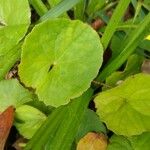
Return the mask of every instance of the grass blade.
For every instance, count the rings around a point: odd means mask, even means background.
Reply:
[[[66,114],[65,114],[62,122],[60,126],[55,135],[55,139],[54,137],[52,142],[51,140],[50,143],[47,144],[47,148],[50,149],[57,150],[61,149],[62,150],[66,150],[71,149],[71,147],[77,133],[82,120],[85,112],[87,109],[89,101],[91,98],[93,91],[91,89],[86,92],[80,97],[72,101],[68,106],[66,110],[67,110]]]
[[[104,81],[112,72],[116,70],[126,61],[129,56],[130,55],[132,54],[138,45],[141,41],[142,40],[143,40],[146,34],[149,29],[150,23],[150,12],[138,26],[137,29],[134,30],[124,42],[121,47],[121,51],[120,55],[119,55],[107,65],[104,69],[100,74],[97,79],[99,81]]]
[[[45,138],[48,136],[50,139],[50,131],[52,134],[52,131],[56,132],[55,131],[54,129],[58,129],[56,127],[59,123],[60,125],[61,119],[62,116],[63,118],[63,114],[65,110],[65,108],[64,110],[61,106],[59,109],[58,107],[56,111],[55,109],[53,113],[52,113],[41,127],[37,133],[36,131],[36,133],[30,141],[28,142],[26,148],[25,146],[25,150],[27,150],[34,149],[38,144],[39,149],[38,147],[36,150],[39,150],[40,148],[39,145],[44,144],[44,142],[47,142],[45,140]],[[42,136],[43,134],[44,132],[44,136]],[[41,142],[41,141],[45,141],[43,142]],[[40,141],[39,143],[39,139]]]
[[[29,142],[25,148],[25,150],[31,150],[29,149],[36,150],[40,150],[45,149],[49,150],[50,149],[55,150],[62,149],[60,150],[65,150],[70,149],[77,133],[84,114],[87,109],[88,105],[89,102],[93,93],[93,91],[94,90],[90,89],[81,96],[72,101],[67,105],[62,106],[55,109],[42,126],[36,133],[33,137]]]
[[[110,20],[103,35],[101,40],[104,47],[104,49],[106,49],[113,35],[116,30],[117,26],[119,25],[120,21],[126,10],[130,2],[130,0],[120,0],[118,5],[117,6],[117,7],[114,12],[113,15]]]
[[[81,0],[64,0],[62,1],[57,5],[51,9],[44,15],[41,17],[39,21],[41,22],[50,18],[54,18],[59,16],[65,12],[70,9],[80,1]]]

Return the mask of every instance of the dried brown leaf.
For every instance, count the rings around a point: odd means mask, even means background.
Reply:
[[[14,117],[14,108],[11,106],[7,108],[4,112],[0,114],[0,150],[3,150],[7,139],[11,128],[13,123]]]
[[[107,148],[107,139],[106,135],[105,135],[101,133],[99,134],[97,133],[90,132],[82,138],[79,142],[77,146],[77,150],[106,150]]]

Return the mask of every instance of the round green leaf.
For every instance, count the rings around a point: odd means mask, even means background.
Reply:
[[[28,0],[0,0],[0,78],[2,78],[6,72],[10,69],[17,58],[18,56],[17,52],[14,53],[14,47],[24,36],[30,23],[30,11],[29,7]]]
[[[15,125],[18,130],[19,130],[20,134],[22,134],[25,138],[30,139],[34,134],[40,127],[42,124],[46,119],[47,118],[46,115],[39,110],[31,106],[25,105],[24,105],[20,106],[20,107],[16,109],[15,114]]]
[[[92,28],[85,24],[79,21],[73,21],[65,19],[56,19],[52,20],[49,20],[40,24],[35,27],[26,39],[23,45],[23,49],[21,63],[19,67],[19,74],[22,81],[28,86],[35,88],[40,100],[45,102],[46,104],[51,105],[57,107],[57,106],[65,104],[69,102],[69,100],[79,96],[90,86],[91,81],[95,78],[102,63],[103,49],[98,35]]]
[[[99,94],[95,99],[96,106],[97,108],[97,112],[101,117],[101,119],[105,122],[109,129],[113,131],[117,134],[129,136],[134,135],[141,134],[141,133],[146,131],[150,131],[150,81],[150,75],[146,74],[138,74],[130,77],[117,87],[110,90],[108,90]]]
[[[10,80],[4,80],[0,81],[0,111],[3,112],[7,107],[11,106],[11,105],[15,107],[15,108],[27,102],[31,101],[33,96],[32,95],[30,92],[19,84],[18,80],[14,79]]]

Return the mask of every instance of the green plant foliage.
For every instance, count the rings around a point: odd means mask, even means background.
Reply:
[[[149,81],[150,79],[150,75],[144,74],[137,74],[137,75],[129,77],[121,84],[117,87],[106,91],[99,94],[95,99],[96,106],[98,115],[100,116],[102,120],[106,123],[107,127],[115,133],[121,135],[129,136],[134,135],[141,134],[141,133],[146,131],[150,131],[150,120],[149,122],[150,116],[150,108],[149,110],[150,104],[150,94],[149,89],[150,91],[150,85]]]
[[[147,34],[148,30],[149,32],[150,18],[150,13],[148,13],[141,23],[137,26],[138,30],[136,29],[132,31],[126,39],[125,39],[120,48],[120,52],[121,52],[118,56],[106,65],[106,66],[100,74],[97,79],[99,81],[104,81],[107,77],[121,66],[128,58],[136,49],[139,44],[140,44],[141,40],[143,40]]]
[[[116,34],[114,34],[111,40],[110,47],[112,51],[112,55],[110,60],[109,61],[109,62],[118,56],[120,53],[121,52],[120,45],[122,45],[125,39],[126,35],[124,32],[116,32]]]
[[[143,57],[136,54],[134,54],[129,57],[125,68],[124,71],[118,71],[111,74],[106,80],[106,84],[110,86],[111,87],[113,87],[117,85],[117,82],[123,80],[129,76],[133,75],[134,74],[139,73],[141,72],[141,68],[143,60]]]
[[[4,80],[0,81],[0,112],[4,111],[7,107],[11,106],[11,105],[15,107],[15,108],[20,106],[25,103],[31,101],[33,96],[32,95],[28,90],[21,86],[19,82],[17,81],[19,80],[13,79],[11,80]]]
[[[42,124],[47,118],[46,115],[36,108],[33,107],[28,105],[23,105],[16,109],[15,119],[15,123],[14,123],[16,127],[19,131],[21,135],[28,139],[32,138],[32,137],[37,130],[38,132],[38,130]],[[84,113],[84,115],[79,127],[78,126],[78,131],[75,137],[75,138],[77,142],[86,134],[91,131],[100,132],[106,133],[106,129],[104,125],[102,123],[99,118],[96,114],[96,113],[91,110],[87,109]],[[68,121],[68,120],[69,119],[65,120]],[[63,118],[62,119],[63,121]]]
[[[27,103],[26,104],[31,106],[39,110],[45,114],[48,115],[52,112],[55,108],[49,105],[45,105],[42,101],[39,101],[37,97],[34,96],[33,100]]]
[[[86,10],[87,14],[91,16],[93,14],[97,11],[101,9],[106,3],[106,0],[89,0],[88,6]]]
[[[49,3],[51,7],[53,7],[60,3],[62,0],[48,0],[48,4]]]
[[[91,149],[116,150],[150,150],[150,59],[150,0],[0,0],[0,147],[5,147],[1,149],[15,149],[36,150],[70,150],[83,149],[87,150]],[[11,129],[10,133],[11,126],[16,127]]]
[[[47,19],[56,18],[58,17],[70,9],[78,3],[79,3],[80,0],[63,0],[59,3],[57,4],[59,5],[57,5],[51,9],[40,18],[40,22],[47,20]]]
[[[135,13],[134,18],[141,19],[139,20],[143,19],[143,18],[145,15],[145,13],[142,7],[141,6],[142,1],[138,0],[139,1],[135,0],[131,0],[133,6],[135,10]]]
[[[19,49],[16,46],[18,43],[24,36],[30,23],[30,11],[28,3],[28,0],[11,0],[11,3],[10,0],[0,0],[0,78],[1,80],[16,61],[20,55]]]
[[[48,0],[49,6],[50,4],[51,9],[55,7],[58,7],[56,6],[60,4],[62,0]],[[66,12],[61,15],[58,17],[68,18],[68,16]],[[65,5],[64,6],[65,8]]]
[[[76,143],[89,132],[95,132],[99,133],[97,132],[101,133],[102,132],[106,134],[106,129],[104,125],[99,118],[95,112],[89,109],[86,110],[88,111],[85,111],[83,118],[77,133],[76,138]]]
[[[146,50],[150,52],[150,40],[145,40],[147,39],[143,40],[140,44],[140,48],[143,48],[141,49]]]
[[[110,142],[108,146],[107,150],[121,150],[119,149],[124,150],[133,150],[133,149],[129,140],[128,142],[128,139],[124,138],[126,137],[114,135],[110,138]]]
[[[110,20],[109,24],[108,24],[102,37],[102,43],[105,49],[106,49],[110,41],[110,40],[115,32],[117,27],[119,24],[125,12],[125,11],[127,8],[131,0],[120,0],[118,5],[117,6],[117,7],[114,12],[113,15]]]
[[[74,8],[74,13],[75,19],[79,19],[80,20],[85,21],[85,12],[87,4],[87,0],[80,0],[80,1]]]
[[[71,101],[68,105],[58,107],[51,113],[41,128],[40,128],[29,142],[26,147],[25,150],[30,150],[30,149],[34,150],[49,149],[56,150],[60,149],[63,150],[67,150],[71,149],[72,145],[74,141],[78,131],[81,123],[83,119],[85,112],[87,112],[87,107],[93,93],[94,92],[90,89],[91,90],[86,91],[83,95],[76,99]]]
[[[148,0],[144,0],[144,4],[146,4],[150,9],[150,1]]]
[[[46,115],[37,109],[31,106],[27,105],[23,105],[19,107],[18,107],[15,112],[15,123],[14,123],[16,127],[20,133],[20,134],[24,136],[25,138],[30,139],[39,128],[46,119],[47,118]]]
[[[149,144],[150,138],[150,132],[146,132],[140,135],[136,136],[135,136],[128,138],[126,138],[122,136],[113,135],[110,140],[110,144],[108,146],[107,150],[149,150],[150,146],[150,142]]]
[[[46,104],[51,105],[57,107],[64,104],[68,103],[70,99],[80,96],[90,85],[90,84],[93,79],[97,74],[102,62],[103,49],[98,36],[94,30],[89,26],[78,21],[72,21],[65,19],[56,19],[47,21],[35,27],[31,33],[26,39],[23,48],[21,63],[19,67],[19,74],[22,81],[28,86],[35,88],[40,101],[44,101]],[[38,43],[32,42],[36,39]]]

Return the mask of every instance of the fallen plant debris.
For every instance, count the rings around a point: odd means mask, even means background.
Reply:
[[[104,134],[100,133],[102,134],[94,133],[91,132],[89,133],[82,138],[79,142],[77,146],[77,150],[106,150],[107,146],[107,138]]]
[[[0,150],[3,150],[7,139],[11,128],[13,124],[14,118],[14,109],[11,105],[10,107],[8,107],[5,111],[0,114]]]
[[[101,28],[105,25],[104,21],[100,19],[96,19],[91,25],[93,29],[97,30]]]

